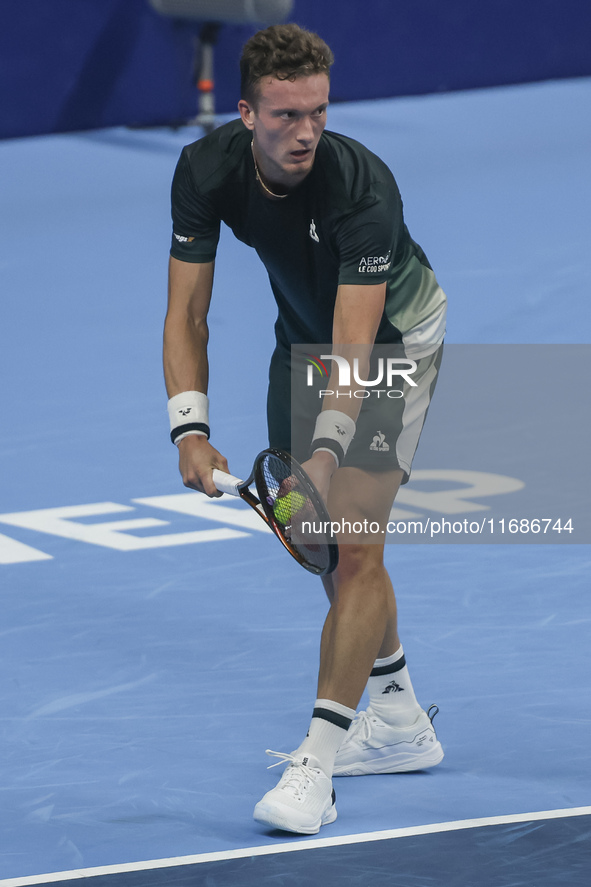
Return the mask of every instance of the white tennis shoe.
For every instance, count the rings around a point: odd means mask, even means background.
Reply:
[[[427,712],[422,712],[414,723],[406,727],[395,727],[387,724],[368,707],[367,711],[360,711],[354,719],[336,757],[333,776],[352,776],[416,771],[432,767],[440,763],[444,755],[441,745],[437,738],[432,722],[438,711],[437,706],[432,705]]]
[[[289,762],[277,786],[265,794],[254,808],[254,819],[259,822],[280,829],[301,834],[316,834],[321,826],[333,822],[337,817],[335,802],[335,795],[331,780],[319,767],[315,766],[316,760],[311,757],[299,757],[267,750],[267,754],[278,757],[282,760],[271,766],[276,766],[280,763]]]

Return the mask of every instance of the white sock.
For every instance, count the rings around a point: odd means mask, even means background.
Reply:
[[[356,712],[352,709],[332,700],[322,699],[317,699],[315,705],[309,730],[306,737],[294,754],[299,758],[313,757],[318,762],[318,766],[330,777],[333,771],[335,757]]]
[[[387,723],[396,726],[405,726],[414,723],[422,710],[416,698],[410,678],[402,645],[396,652],[390,656],[382,659],[377,659],[370,675],[367,686],[369,694],[371,710]]]

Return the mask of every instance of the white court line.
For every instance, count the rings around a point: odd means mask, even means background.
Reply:
[[[413,827],[339,836],[331,838],[315,839],[200,854],[195,855],[83,869],[33,876],[0,880],[0,887],[27,887],[96,876],[152,870],[258,856],[377,841],[501,825],[591,815],[591,806],[491,817],[445,822]]]

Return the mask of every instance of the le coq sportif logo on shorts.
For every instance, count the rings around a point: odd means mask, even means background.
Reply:
[[[385,435],[379,430],[375,436],[374,436],[369,448],[371,451],[378,452],[389,452],[390,448],[389,444],[386,441]]]

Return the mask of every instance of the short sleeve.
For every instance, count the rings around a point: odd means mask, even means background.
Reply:
[[[372,183],[368,192],[342,220],[336,233],[336,240],[339,259],[339,284],[378,284],[387,280],[395,256],[399,238],[403,230],[402,202],[394,178]]]
[[[200,194],[193,179],[186,147],[181,155],[173,177],[171,199],[173,228],[172,243],[170,252],[173,257],[185,262],[204,263],[214,261],[220,234],[220,221],[212,207],[207,195]]]

